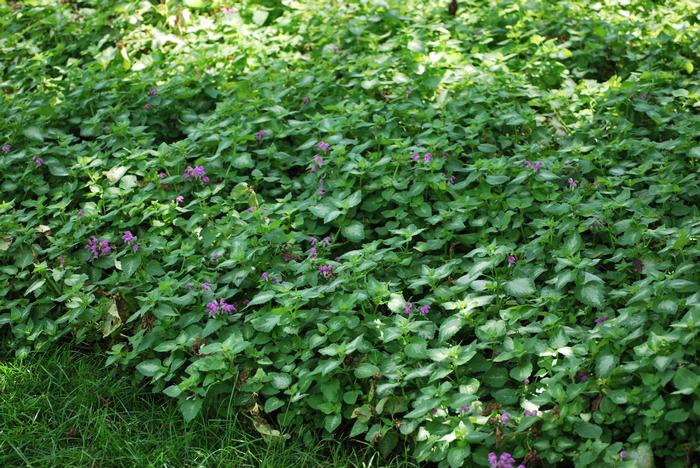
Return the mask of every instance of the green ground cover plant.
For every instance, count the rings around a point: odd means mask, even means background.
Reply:
[[[368,442],[384,457],[408,451],[415,462],[449,466],[692,466],[700,463],[700,375],[697,334],[700,326],[699,210],[700,6],[696,1],[461,1],[454,17],[444,1],[245,1],[232,4],[209,0],[94,2],[11,2],[0,6],[2,114],[0,140],[0,334],[18,357],[53,347],[57,340],[108,348],[107,364],[134,374],[138,382],[175,399],[186,423],[228,401],[267,438],[281,439],[300,428]]]

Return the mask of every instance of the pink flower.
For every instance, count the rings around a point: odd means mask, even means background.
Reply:
[[[83,217],[84,215],[85,214],[83,209],[79,209],[78,211],[78,215],[79,217]]]
[[[254,212],[255,208],[255,206],[250,206],[246,211],[250,213]]]
[[[510,414],[507,412],[503,412],[503,413],[501,416],[501,420],[503,424],[508,424],[510,421]]]
[[[163,179],[167,177],[167,174],[164,172],[160,172],[159,176],[161,180],[162,179]]]
[[[425,315],[429,313],[430,309],[430,305],[425,305],[421,307],[420,308],[420,313],[421,315]]]
[[[516,263],[517,259],[514,255],[509,255],[507,258],[507,260],[510,265],[514,265]]]
[[[568,182],[568,184],[569,188],[574,189],[578,186],[578,181],[574,180],[573,178],[569,178],[567,182]]]
[[[424,156],[424,163],[426,164],[430,162],[432,158],[432,154],[428,152]]]
[[[324,152],[327,152],[329,148],[329,144],[324,141],[319,141],[316,145],[317,148]]]
[[[541,161],[537,161],[534,165],[533,170],[534,173],[537,173],[540,168],[542,167],[543,163]]]
[[[266,134],[264,130],[260,130],[256,135],[255,139],[256,141],[256,142],[260,143],[265,136]]]
[[[175,197],[175,200],[176,204],[179,204],[183,202],[184,200],[184,196],[180,195],[179,195]]]
[[[623,450],[619,452],[619,455],[621,459],[625,459],[627,455],[625,450]]]
[[[420,158],[420,154],[416,152],[412,154],[411,157],[414,161],[418,161]]]

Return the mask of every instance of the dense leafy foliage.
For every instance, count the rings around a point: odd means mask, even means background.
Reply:
[[[629,466],[683,466],[698,462],[700,399],[697,332],[700,328],[699,85],[700,18],[696,2],[635,0],[590,4],[584,0],[460,2],[456,17],[449,16],[446,2],[415,0],[371,2],[252,1],[230,6],[209,0],[21,2],[0,6],[2,177],[0,215],[0,331],[20,355],[62,338],[110,342],[109,364],[131,366],[157,390],[177,399],[187,421],[225,394],[256,418],[258,429],[273,436],[295,424],[365,439],[387,455],[399,445],[410,447],[416,459],[446,466],[511,464],[510,456],[523,463]]]

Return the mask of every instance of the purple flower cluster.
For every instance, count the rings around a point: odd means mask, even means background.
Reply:
[[[512,455],[507,452],[503,452],[500,457],[495,454],[497,453],[491,452],[488,457],[489,464],[491,468],[513,468],[513,466],[516,462]],[[521,464],[516,468],[525,468],[525,466]]]
[[[91,261],[99,257],[109,255],[111,252],[111,247],[108,240],[98,240],[96,236],[92,236],[85,247],[92,255]]]
[[[504,424],[508,424],[510,421],[510,414],[506,411],[504,411],[501,416],[501,422]]]
[[[529,169],[532,168],[534,173],[537,173],[542,166],[544,164],[540,161],[536,161],[533,166],[532,162],[528,160],[527,159],[524,163],[525,168]]]
[[[202,165],[193,168],[189,166],[186,168],[183,174],[183,179],[188,180],[191,178],[202,181],[205,184],[209,182],[209,178],[206,174],[205,167]]]
[[[182,203],[184,201],[184,197],[181,195],[179,195],[175,197],[175,203],[178,204]]]
[[[256,134],[255,139],[257,143],[260,143],[265,136],[266,136],[266,132],[263,130],[261,130]]]
[[[524,416],[528,417],[537,416],[537,414],[538,414],[536,410],[525,410],[524,412]]]
[[[318,267],[319,275],[324,278],[327,279],[333,276],[335,268],[334,266],[330,265],[321,265]]]
[[[4,144],[0,147],[0,151],[1,151],[6,154],[10,153],[12,149],[12,146],[9,144]]]
[[[44,164],[44,160],[42,158],[38,157],[34,157],[33,160],[37,167],[41,166]]]
[[[453,185],[456,183],[457,179],[455,175],[451,175],[448,180],[448,184]]]
[[[423,305],[419,310],[421,315],[426,315],[429,313],[430,309],[430,305]]]
[[[578,187],[579,182],[572,178],[569,178],[567,182],[570,189],[574,189]]]
[[[507,258],[507,262],[511,265],[513,265],[516,263],[517,259],[514,255],[509,255]]]
[[[231,314],[235,313],[237,309],[236,305],[226,303],[224,299],[220,298],[218,301],[215,299],[207,303],[206,307],[209,317],[213,317],[219,313],[226,313]]]
[[[324,141],[319,141],[315,146],[323,152],[325,153],[328,152],[329,148],[329,144]]]
[[[423,163],[426,164],[430,163],[433,157],[432,153],[428,152],[426,152],[423,157]],[[421,158],[420,154],[418,152],[414,152],[411,156],[411,157],[414,161],[418,162]]]
[[[126,231],[125,231],[122,237],[123,241],[131,246],[132,246],[134,252],[138,251],[139,247],[139,245],[136,241],[137,238],[131,233],[132,232],[128,230]]]

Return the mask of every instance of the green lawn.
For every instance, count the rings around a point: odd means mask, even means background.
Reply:
[[[130,372],[123,375],[116,369],[103,367],[104,357],[60,347],[50,352],[35,354],[24,360],[9,358],[0,363],[0,466],[229,466],[244,467],[413,466],[397,459],[392,461],[381,460],[369,450],[335,441],[303,441],[299,434],[290,434],[290,438],[282,442],[267,441],[247,428],[247,419],[234,411],[228,412],[232,417],[202,416],[186,426],[173,401],[149,392],[147,388],[133,383]]]

